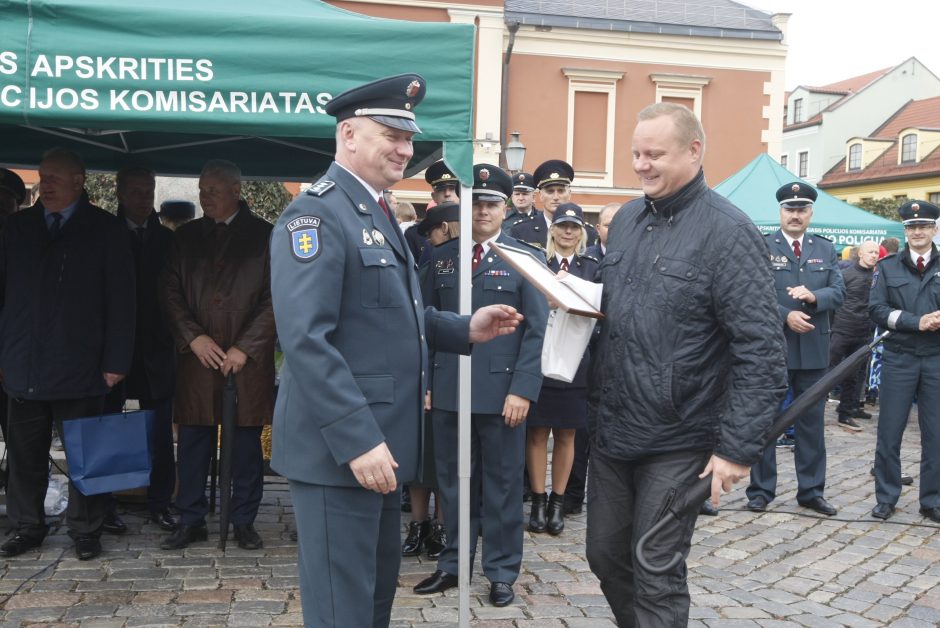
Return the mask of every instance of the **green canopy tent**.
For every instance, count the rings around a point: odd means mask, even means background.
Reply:
[[[775,191],[784,184],[795,181],[802,181],[765,153],[758,156],[743,168],[716,186],[714,190],[727,198],[748,215],[763,233],[772,233],[780,227],[779,206],[775,199]],[[881,242],[885,237],[896,237],[904,241],[902,224],[867,212],[838,199],[823,190],[818,190],[818,197],[815,203],[810,230],[832,240],[838,251],[847,246],[856,246],[865,241]]]
[[[266,3],[241,0],[138,0],[121,4],[108,0],[0,0],[0,164],[34,167],[44,149],[57,145],[78,150],[92,169],[113,170],[127,163],[144,164],[165,175],[197,174],[206,159],[219,156],[238,163],[247,177],[308,181],[327,168],[334,151],[335,120],[324,113],[323,105],[345,89],[384,76],[408,72],[419,72],[428,82],[428,93],[418,112],[423,133],[417,136],[410,173],[418,171],[442,155],[465,183],[472,180],[472,99],[475,32],[471,25],[409,22],[374,18],[351,13],[315,0],[282,0]]]

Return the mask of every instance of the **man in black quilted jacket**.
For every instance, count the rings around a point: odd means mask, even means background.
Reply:
[[[786,388],[784,341],[772,280],[767,245],[748,217],[706,185],[701,165],[706,140],[700,123],[691,111],[680,105],[660,103],[641,110],[633,138],[633,164],[646,196],[624,206],[611,222],[606,254],[599,271],[604,287],[602,306],[605,316],[592,366],[588,427],[591,436],[592,470],[588,488],[587,557],[620,626],[687,626],[690,602],[684,561],[663,575],[648,573],[634,561],[637,540],[701,477],[712,473],[712,503],[717,507],[720,493],[749,474],[749,466],[758,460],[761,447]],[[667,527],[645,553],[652,564],[663,564],[678,551],[687,557],[698,509]]]

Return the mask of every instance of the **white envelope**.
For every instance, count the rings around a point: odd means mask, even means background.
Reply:
[[[577,371],[594,329],[597,319],[567,312],[557,308],[550,312],[543,344],[541,363],[543,376],[571,383]],[[559,281],[573,289],[596,309],[600,308],[603,285],[591,282],[570,275]]]

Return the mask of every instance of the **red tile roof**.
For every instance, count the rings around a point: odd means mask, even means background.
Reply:
[[[808,91],[828,93],[852,93],[857,92],[866,87],[871,83],[891,71],[895,66],[879,70],[826,85],[815,87],[807,87]]]

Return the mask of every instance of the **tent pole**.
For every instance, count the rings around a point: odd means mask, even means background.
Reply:
[[[471,566],[469,562],[470,532],[469,527],[470,516],[471,430],[471,356],[459,356],[458,417],[458,442],[459,524],[458,583],[459,587],[458,614],[460,628],[469,628],[470,614],[469,598]],[[460,206],[460,223],[459,288],[460,315],[469,315],[472,311],[472,281],[471,256],[467,254],[472,237],[472,188],[461,183]]]

